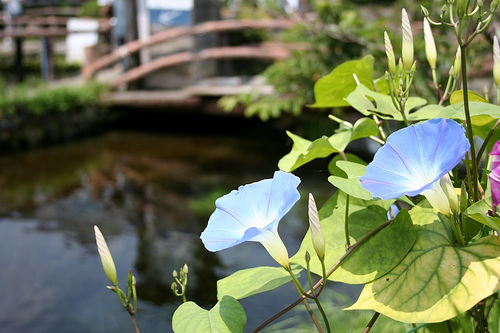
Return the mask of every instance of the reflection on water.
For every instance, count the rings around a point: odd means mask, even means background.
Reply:
[[[242,184],[272,177],[278,159],[284,148],[281,142],[219,136],[178,136],[125,132],[115,132],[86,141],[28,152],[0,159],[0,256],[2,289],[0,321],[1,332],[123,332],[131,330],[129,319],[114,295],[104,288],[107,282],[94,245],[93,225],[98,224],[107,239],[116,262],[120,281],[125,281],[127,270],[132,267],[138,281],[139,306],[138,321],[143,332],[169,332],[172,313],[179,303],[170,290],[171,272],[186,263],[190,266],[188,297],[207,307],[215,303],[215,288],[217,279],[238,269],[265,264],[276,265],[259,244],[246,244],[214,254],[206,251],[198,237],[205,226],[215,198]],[[295,298],[293,294],[281,295],[281,290],[242,301],[249,318],[249,327],[254,327],[264,318]],[[291,254],[295,251],[305,230],[306,203],[302,202],[294,208],[279,228]],[[316,180],[303,179],[302,198],[309,190],[317,193]],[[316,174],[317,180],[326,178],[326,170]],[[323,196],[332,189],[322,189]]]

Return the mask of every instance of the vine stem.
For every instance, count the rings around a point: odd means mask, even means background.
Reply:
[[[467,135],[470,145],[471,158],[472,166],[472,183],[474,203],[479,200],[478,181],[477,159],[475,151],[474,142],[474,137],[472,129],[472,125],[469,106],[468,90],[467,75],[467,66],[466,62],[467,58],[466,55],[467,49],[465,44],[461,42],[459,36],[461,55],[461,62],[462,82],[462,86],[464,102],[464,108],[466,119]]]
[[[375,312],[375,313],[369,322],[366,327],[363,331],[363,333],[368,333],[371,329],[380,315],[380,313],[379,312]]]
[[[313,322],[317,329],[319,333],[324,333],[323,329],[320,324],[313,312],[306,298],[301,298],[301,300],[305,306],[307,311],[309,314]],[[299,295],[304,295],[304,292],[302,288],[296,279],[292,279],[292,281]]]
[[[348,249],[344,255],[332,266],[326,274],[327,279],[340,265],[354,250],[380,231],[382,230],[393,222],[393,219],[392,219],[385,222],[374,229],[367,234],[361,239],[350,247]],[[303,301],[307,297],[303,294],[301,297],[265,321],[255,329],[251,333],[255,333],[260,331],[275,320],[288,312]],[[322,278],[314,285],[313,289],[315,290],[322,286],[326,278]],[[310,290],[305,293],[310,296],[314,291]],[[315,294],[319,297],[319,292]]]

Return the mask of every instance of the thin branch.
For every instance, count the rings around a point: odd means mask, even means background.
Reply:
[[[380,313],[376,312],[375,313],[369,322],[366,327],[363,331],[363,333],[368,333],[371,329],[380,315]]]
[[[327,279],[340,265],[354,250],[380,231],[392,223],[394,219],[391,219],[380,225],[376,228],[371,231],[356,243],[349,247],[345,254],[340,258],[334,266],[326,273]],[[307,297],[304,295],[265,321],[255,329],[251,332],[254,333],[258,332],[261,330],[272,322],[288,312],[303,301]],[[322,278],[314,285],[313,289],[316,290],[323,285],[324,278]],[[312,295],[312,290],[308,290],[305,294]],[[321,290],[315,295],[319,296]]]

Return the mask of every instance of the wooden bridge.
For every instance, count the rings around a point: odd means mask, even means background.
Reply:
[[[272,93],[272,88],[255,78],[245,79],[237,77],[220,77],[216,75],[196,80],[191,84],[176,89],[158,90],[129,90],[113,91],[102,98],[104,104],[134,107],[198,107],[208,98],[239,94],[243,92],[259,91],[261,93]],[[194,48],[159,56],[137,66],[111,76],[99,80],[107,83],[112,90],[129,85],[161,70],[178,66],[210,60],[243,59],[261,59],[273,61],[288,58],[293,50],[309,48],[307,44],[294,44],[272,41],[254,45],[222,46],[214,46],[198,49]],[[264,29],[274,31],[292,28],[294,22],[284,19],[272,20],[235,20],[211,21],[192,26],[171,28],[160,32],[146,39],[133,41],[123,45],[109,54],[93,59],[92,54],[82,69],[82,76],[87,80],[98,78],[100,73],[130,56],[164,43],[172,42],[186,37],[190,38],[248,29]],[[167,73],[165,79],[169,80]]]
[[[159,32],[147,38],[128,42],[108,54],[98,56],[91,48],[86,50],[86,59],[82,67],[81,76],[84,80],[96,79],[109,86],[111,92],[102,97],[102,104],[135,107],[171,107],[198,108],[208,100],[212,100],[225,95],[235,95],[245,92],[257,91],[264,94],[272,94],[272,88],[256,77],[221,76],[219,72],[205,77],[196,78],[189,83],[175,88],[132,90],[126,89],[136,82],[162,71],[203,62],[240,59],[274,61],[288,58],[293,50],[308,50],[308,44],[286,43],[275,41],[269,41],[258,44],[229,46],[219,42],[226,33],[248,29],[257,30],[277,31],[289,29],[296,23],[287,19],[248,20],[228,20],[208,21],[196,25],[175,27]],[[0,38],[10,37],[15,39],[38,38],[42,41],[42,73],[45,79],[51,80],[53,76],[53,50],[52,43],[54,39],[64,37],[70,33],[66,27],[69,18],[53,16],[23,16],[13,18],[8,23],[0,16]],[[167,51],[126,70],[116,69],[123,60],[143,52],[148,52],[161,46],[187,39],[203,38],[212,35],[218,42],[207,45],[181,48],[177,51]],[[107,20],[99,20],[98,34],[109,34],[110,26]],[[9,24],[15,28],[6,29]],[[168,72],[164,79],[169,80]],[[81,80],[74,80],[70,82],[81,82]],[[22,59],[22,46],[20,51]]]

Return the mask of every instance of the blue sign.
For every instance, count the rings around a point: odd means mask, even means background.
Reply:
[[[192,24],[192,10],[182,10],[160,9],[150,9],[150,19],[152,25],[160,25],[168,27],[171,26],[188,26]]]

